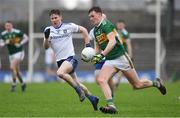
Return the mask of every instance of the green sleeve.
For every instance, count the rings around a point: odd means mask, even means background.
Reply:
[[[113,25],[109,24],[106,24],[105,26],[104,24],[103,31],[106,35],[113,31],[114,29]]]

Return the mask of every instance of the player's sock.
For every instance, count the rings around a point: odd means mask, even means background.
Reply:
[[[81,102],[84,101],[85,97],[86,97],[84,93],[81,88],[82,87],[76,86],[74,88],[77,93],[79,96],[79,98]]]
[[[98,110],[98,105],[97,107],[99,100],[99,98],[95,96],[87,94],[85,94],[86,96],[89,100],[93,106],[93,107],[95,111]]]
[[[18,79],[22,85],[23,83],[24,85],[23,80],[20,74],[17,74]]]
[[[113,102],[113,99],[108,99],[107,101],[107,105],[111,105],[110,106],[112,105],[115,106]]]
[[[21,88],[22,92],[25,92],[26,88],[26,83],[22,83]]]
[[[13,78],[13,80],[12,85],[16,85],[16,78]]]
[[[75,90],[78,94],[81,93],[81,88],[77,86],[73,88],[75,89]]]
[[[11,87],[11,92],[15,92],[16,90],[16,79],[13,79],[13,81]]]

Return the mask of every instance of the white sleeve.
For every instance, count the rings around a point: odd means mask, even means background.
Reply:
[[[23,34],[23,40],[19,43],[22,45],[24,45],[27,41],[28,43],[28,36],[25,34]]]
[[[73,23],[70,23],[70,28],[72,32],[79,32],[79,26]]]

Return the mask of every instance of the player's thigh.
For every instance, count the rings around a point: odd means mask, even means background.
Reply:
[[[10,62],[10,69],[19,69],[20,60],[18,59],[12,59]]]
[[[20,51],[22,52],[18,52],[14,54],[9,56],[10,64],[10,68],[12,69],[16,69],[14,68],[18,69],[21,61],[24,59],[24,51]]]
[[[139,78],[135,70],[136,69],[129,69],[131,70],[123,71],[122,72],[124,75],[132,85],[138,84],[140,82],[139,79]]]
[[[71,72],[73,68],[72,64],[68,61],[64,61],[59,68],[58,67],[57,73],[70,73]]]
[[[117,71],[116,68],[112,67],[113,66],[103,65],[103,67],[101,69],[97,78],[97,80],[101,80],[102,79],[107,81],[114,76],[114,75]]]

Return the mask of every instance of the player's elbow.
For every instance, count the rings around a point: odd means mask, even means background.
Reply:
[[[50,48],[49,47],[49,45],[47,44],[43,44],[43,47],[46,49]]]
[[[79,32],[83,34],[84,37],[88,37],[89,36],[88,33],[87,29],[85,27],[81,26],[79,26]]]

